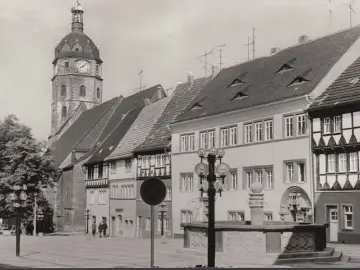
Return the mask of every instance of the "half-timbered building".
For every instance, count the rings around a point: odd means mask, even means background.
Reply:
[[[360,174],[359,167],[360,139],[360,57],[346,69],[337,80],[328,87],[326,91],[313,102],[308,111],[312,124],[312,145],[315,188],[315,215],[317,223],[329,223],[328,238],[332,242],[353,243],[360,243]]]

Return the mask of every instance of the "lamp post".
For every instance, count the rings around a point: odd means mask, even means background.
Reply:
[[[293,218],[293,221],[296,222],[297,218],[297,214],[300,209],[300,202],[299,204],[300,198],[300,193],[290,193],[289,196],[289,203],[288,208]]]
[[[26,201],[27,197],[26,193],[24,192],[27,190],[27,186],[25,184],[22,186],[15,184],[13,187],[13,193],[10,194],[13,205],[15,207],[16,211],[16,256],[19,257],[20,255],[20,221],[21,223],[20,216],[20,208],[21,208],[24,201]]]
[[[35,193],[34,194],[34,210],[33,225],[33,237],[34,235],[36,238],[37,233],[36,235],[37,225],[37,195],[39,194]]]
[[[163,238],[164,234],[164,220],[166,216],[167,210],[167,205],[165,203],[161,203],[159,206],[159,211],[161,223],[161,235]]]
[[[209,214],[208,212],[208,267],[215,267],[216,242],[215,241],[215,198],[217,190],[220,194],[223,190],[224,182],[225,177],[229,174],[230,170],[229,166],[225,163],[222,163],[221,160],[225,154],[225,150],[221,149],[212,148],[208,151],[204,149],[199,149],[198,154],[200,158],[201,162],[195,166],[195,170],[196,174],[200,177],[200,184],[199,188],[202,197],[204,190],[207,189]],[[217,182],[217,178],[216,173],[220,176],[222,182]],[[218,159],[220,163],[216,168],[216,172],[215,171],[215,164]],[[207,158],[208,165],[202,162],[204,158]],[[208,185],[202,182],[206,178]]]

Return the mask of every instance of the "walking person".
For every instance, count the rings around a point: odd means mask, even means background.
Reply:
[[[103,220],[103,223],[102,228],[104,239],[106,236],[106,232],[108,227],[105,220]]]
[[[93,221],[92,228],[92,234],[95,239],[96,234],[96,230],[97,228],[96,223],[97,222]]]
[[[103,225],[101,221],[98,226],[99,236],[100,239],[102,237]]]

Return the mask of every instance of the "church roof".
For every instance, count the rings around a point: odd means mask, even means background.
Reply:
[[[163,112],[163,111],[171,98],[167,97],[146,106],[141,112],[134,123],[131,126],[129,130],[114,151],[108,156],[107,160],[114,159],[122,158],[125,156],[131,155],[133,150],[140,144],[143,142]]]
[[[224,69],[203,89],[189,105],[175,120],[175,122],[181,122],[248,108],[297,97],[303,96],[310,93],[318,84],[340,58],[360,36],[360,27],[356,27],[336,33],[285,49],[273,55],[256,59],[239,65]]]
[[[180,112],[186,108],[186,107],[192,100],[206,85],[211,79],[211,77],[202,77],[204,78],[195,79],[191,86],[188,82],[184,83],[178,84],[170,100],[158,121],[154,126],[152,130],[142,144],[139,145],[133,152],[142,152],[154,150],[158,149],[162,149],[168,146],[171,141],[171,131],[169,125],[176,117]]]

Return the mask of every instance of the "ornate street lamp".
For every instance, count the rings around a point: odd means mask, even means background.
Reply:
[[[230,170],[229,166],[225,163],[222,163],[221,160],[225,154],[225,150],[221,149],[212,148],[208,151],[204,149],[198,149],[198,155],[202,161],[195,166],[195,172],[200,178],[199,189],[202,197],[203,192],[207,191],[208,199],[208,208],[209,206],[208,220],[208,267],[215,267],[215,253],[216,249],[215,234],[215,200],[216,192],[219,192],[221,197],[221,193],[223,190],[225,177],[229,174]],[[208,165],[204,164],[203,161],[204,158],[207,158]],[[215,164],[218,159],[221,163],[215,168]],[[217,181],[217,177],[216,172],[222,181],[219,182]],[[206,177],[207,183],[203,181]]]
[[[293,221],[296,222],[297,220],[297,213],[299,212],[300,208],[300,198],[301,194],[299,193],[290,193],[289,196],[289,203],[288,208],[293,218]]]
[[[168,210],[167,207],[166,203],[161,203],[159,206],[159,210],[158,210],[160,215],[161,225],[161,236],[163,239],[164,235],[164,220],[166,216],[167,210]]]
[[[23,186],[16,184],[15,184],[12,189],[13,189],[13,193],[10,194],[10,197],[13,203],[13,205],[16,209],[16,256],[19,257],[20,255],[20,221],[20,208],[24,206],[23,203],[27,200],[27,196],[25,192],[27,190],[27,186],[24,184]]]
[[[37,237],[37,220],[39,219],[38,216],[38,210],[37,199],[38,193],[35,192],[34,195],[34,209],[33,226],[33,236]],[[46,186],[41,183],[43,182],[39,181],[38,184],[40,187],[41,192],[44,193],[45,189],[46,191]]]

